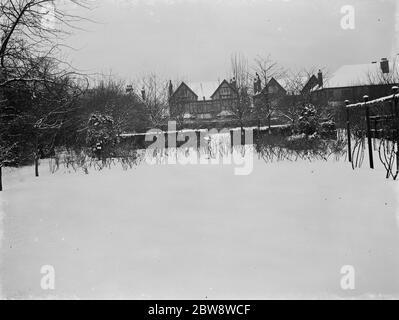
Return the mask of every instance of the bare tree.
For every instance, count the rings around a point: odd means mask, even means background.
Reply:
[[[231,74],[233,78],[231,84],[235,90],[236,98],[236,103],[231,104],[229,110],[233,116],[239,123],[242,131],[246,120],[249,119],[253,111],[252,104],[251,105],[250,95],[252,91],[251,78],[250,74],[249,69],[248,61],[244,55],[240,53],[234,53],[231,57]]]
[[[35,165],[35,176],[39,175],[38,171],[39,159],[46,155],[50,155],[54,150],[55,139],[63,126],[70,120],[70,114],[78,108],[78,99],[87,88],[74,78],[65,76],[61,77],[53,77],[56,67],[56,63],[48,58],[36,62],[32,69],[35,77],[47,80],[42,82],[22,82],[16,83],[12,88],[6,88],[5,95],[7,99],[7,108],[1,110],[5,120],[2,124],[6,129],[7,133],[13,135],[15,141],[18,141],[22,148],[21,156],[29,158],[31,152]]]
[[[34,112],[29,112],[28,117],[29,123],[32,127],[33,139],[33,146],[35,169],[35,176],[39,177],[39,159],[44,156],[49,155],[54,152],[55,140],[60,131],[68,122],[72,121],[70,114],[79,108],[79,99],[87,89],[87,85],[83,86],[73,78],[63,77],[55,79],[50,83],[46,82],[40,83],[35,83],[32,93],[32,103],[35,107]]]
[[[186,103],[182,102],[177,102],[173,104],[173,112],[171,115],[171,119],[175,121],[176,121],[177,128],[178,130],[182,129],[184,125],[186,122],[186,117],[188,114],[187,110]]]
[[[277,61],[273,60],[270,54],[265,56],[258,55],[254,60],[254,65],[253,70],[258,73],[265,86],[269,82],[271,78],[280,79],[286,77],[287,71],[280,65],[279,65]]]
[[[375,71],[368,71],[366,75],[367,81],[368,79],[368,84],[374,85],[385,84],[398,84],[399,82],[399,70],[397,65],[398,63],[398,58],[396,55],[392,60],[392,61],[387,60],[386,63],[388,68],[389,68],[388,72],[384,73],[382,69],[378,66]],[[382,60],[381,63],[385,63]]]
[[[0,134],[0,191],[3,191],[2,175],[2,171],[3,167],[5,167],[13,163],[13,161],[16,157],[15,153],[16,145],[18,144],[14,143],[8,146],[7,144],[3,142],[3,134],[4,133]]]
[[[302,69],[298,71],[287,71],[286,76],[286,88],[288,95],[286,108],[284,110],[280,110],[280,115],[287,119],[292,123],[296,121],[299,116],[299,107],[303,106],[310,103],[314,103],[312,96],[313,92],[312,90],[318,86],[317,75],[320,69],[313,67],[306,69]],[[328,80],[329,76],[329,71],[323,68],[321,70],[323,74],[324,82]]]
[[[273,114],[277,111],[277,107],[280,105],[281,101],[284,97],[280,92],[272,93],[269,94],[267,86],[272,78],[278,80],[286,77],[286,70],[275,61],[272,58],[270,54],[266,56],[258,55],[254,61],[254,65],[253,69],[255,73],[254,83],[259,82],[258,89],[259,91],[262,90],[255,99],[254,103],[256,115],[259,122],[267,119],[269,126],[269,131],[271,127],[271,119]],[[264,86],[264,90],[261,89],[261,84],[263,80]],[[254,92],[255,94],[258,92]]]
[[[141,85],[141,90],[139,94],[144,104],[146,114],[150,122],[153,127],[157,127],[161,125],[165,120],[168,116],[168,89],[169,85],[167,81],[161,78],[154,73],[144,76],[139,82]]]
[[[44,85],[49,82],[59,85],[60,81],[71,78],[75,71],[66,71],[71,67],[57,57],[61,47],[60,42],[63,35],[67,35],[74,24],[83,18],[75,16],[66,13],[66,2],[88,8],[86,0],[71,0],[63,3],[53,0],[0,0],[0,101],[3,105],[0,115],[2,130],[0,141],[0,149],[2,153],[2,165],[16,162],[11,160],[13,151],[20,149],[9,138],[10,121],[15,122],[27,120],[26,115],[14,114],[5,96],[5,90],[18,92],[21,86],[27,91],[34,93],[36,84],[40,83]],[[59,126],[54,123],[45,125],[46,120],[53,117],[49,115],[60,114],[60,110],[54,110],[41,119],[38,112],[36,122],[36,128]],[[44,62],[52,60],[57,62],[57,68],[47,68],[46,72],[39,71],[38,65],[42,67]],[[37,111],[32,107],[30,117]],[[44,105],[36,105],[38,109]],[[6,115],[3,110],[7,110]]]
[[[304,91],[304,87],[309,81],[313,74],[312,71],[306,70],[300,70],[298,71],[291,71],[287,72],[287,88],[286,88],[289,96],[285,110],[281,111],[280,115],[288,120],[292,125],[296,122],[299,116],[299,107],[309,101],[310,97],[309,92]]]
[[[0,88],[14,82],[23,81],[39,82],[44,80],[32,75],[29,66],[26,62],[35,58],[46,57],[54,57],[61,46],[58,41],[65,35],[69,34],[73,24],[82,19],[82,18],[65,13],[66,5],[54,0],[0,0],[0,10],[1,14],[0,19],[1,44],[0,49]],[[83,0],[70,0],[66,2],[88,8],[88,3]],[[63,64],[67,67],[67,63],[59,60],[59,65]]]

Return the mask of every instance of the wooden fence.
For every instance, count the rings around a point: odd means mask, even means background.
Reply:
[[[398,102],[399,96],[398,91],[398,87],[392,87],[393,93],[392,95],[369,101],[369,96],[364,96],[362,102],[351,104],[345,100],[346,108],[346,126],[348,145],[348,159],[353,165],[354,160],[355,148],[352,144],[353,141],[362,141],[366,140],[367,144],[369,163],[370,168],[374,169],[374,155],[373,148],[375,148],[375,141],[379,141],[380,145],[378,149],[380,159],[387,170],[387,178],[390,174],[395,180],[398,176],[399,170],[399,111]],[[396,173],[392,170],[396,162]]]

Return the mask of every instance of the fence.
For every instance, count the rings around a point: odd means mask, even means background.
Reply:
[[[366,141],[367,141],[368,156],[370,168],[374,169],[374,153],[373,149],[377,149],[379,158],[386,170],[387,174],[387,178],[391,176],[395,181],[399,173],[399,117],[398,102],[399,96],[398,91],[398,87],[394,86],[392,95],[369,101],[368,96],[364,96],[364,101],[359,103],[349,104],[349,101],[345,101],[346,106],[345,110],[346,114],[346,128],[348,144],[348,159],[352,164],[353,167],[360,166],[363,159]]]

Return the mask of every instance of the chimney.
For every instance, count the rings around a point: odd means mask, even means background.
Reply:
[[[323,75],[321,70],[319,68],[318,75],[318,85],[320,88],[323,87]]]
[[[258,73],[256,71],[255,77],[256,77],[254,81],[254,93],[256,94],[260,92],[261,92],[261,81]]]
[[[169,100],[173,94],[173,85],[171,79],[169,82],[168,90]]]
[[[383,74],[388,74],[389,72],[389,60],[388,62],[387,58],[382,58],[380,64],[381,70]]]
[[[236,79],[234,76],[233,79],[231,81],[231,85],[235,88],[237,89],[237,84]]]

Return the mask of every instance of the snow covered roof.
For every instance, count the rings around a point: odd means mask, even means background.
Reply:
[[[381,67],[380,66],[380,62],[375,63],[363,64],[349,65],[345,65],[341,67],[333,73],[332,77],[325,83],[324,88],[346,87],[353,86],[366,85],[374,83],[378,83],[382,75]],[[389,61],[390,73],[386,76],[391,76],[397,72],[398,68],[397,62]]]
[[[368,77],[370,74],[374,74],[379,72],[379,64],[359,64],[357,65],[345,65],[339,68],[333,75],[326,85],[326,87],[342,87],[358,85],[366,84],[370,82]]]
[[[220,84],[216,81],[206,82],[208,81],[204,81],[202,82],[192,82],[188,83],[188,85],[198,96],[198,100],[202,100],[204,96],[206,100],[209,100]]]

